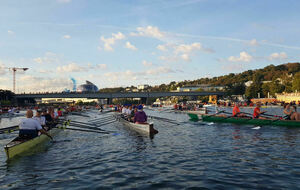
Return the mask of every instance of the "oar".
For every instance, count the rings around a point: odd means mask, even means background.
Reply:
[[[96,124],[101,125],[103,122],[103,124],[109,122],[113,121],[114,119],[110,120],[109,120],[98,123],[92,123],[92,125],[88,123],[76,121],[72,121],[70,122],[74,123],[82,125],[89,126],[98,125]]]
[[[64,128],[56,127],[58,128],[66,130],[72,130],[76,131],[89,132],[98,133],[105,134],[109,134],[109,132],[104,131],[100,131],[86,130],[82,129],[70,128]]]
[[[75,127],[87,129],[96,130],[103,131],[112,132],[114,131],[110,131],[104,130],[100,128],[88,126],[74,123],[70,122],[70,126],[74,126]]]
[[[116,119],[113,117],[110,118],[108,118],[99,120],[91,121],[91,123],[97,123],[104,122]]]
[[[105,116],[107,117],[103,117],[90,120],[87,122],[92,122],[101,120],[109,118],[113,118],[113,116]]]
[[[73,113],[75,112],[72,113],[71,111],[71,115],[76,115],[84,117],[89,117],[91,116],[87,115],[79,113]]]
[[[277,117],[281,118],[283,116],[273,115],[268,114],[264,113],[262,113],[260,114],[272,117],[276,117],[279,118]]]
[[[15,126],[13,126],[4,128],[0,128],[0,134],[14,132],[15,130],[19,130],[19,126],[17,125]]]

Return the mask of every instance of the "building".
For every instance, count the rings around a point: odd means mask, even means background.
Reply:
[[[138,85],[137,88],[139,90],[145,90],[149,88],[150,86],[146,84],[144,85]]]
[[[86,81],[86,84],[81,84],[83,85],[78,86],[77,91],[80,92],[96,92],[98,91],[98,87],[89,81]]]
[[[180,92],[184,92],[195,91],[201,89],[205,91],[214,91],[218,90],[220,91],[225,90],[225,86],[212,86],[208,84],[199,84],[201,85],[187,86],[181,87],[177,87],[177,91]]]

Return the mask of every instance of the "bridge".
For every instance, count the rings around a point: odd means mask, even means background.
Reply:
[[[191,97],[199,96],[203,96],[216,95],[221,96],[225,94],[224,92],[201,92],[191,91],[189,92],[126,92],[106,93],[102,93],[98,92],[92,93],[93,92],[77,93],[72,92],[70,93],[47,93],[25,94],[16,94],[14,97],[17,99],[22,99],[43,98],[80,98],[99,99],[107,99],[110,104],[114,98],[141,98],[147,101],[148,98],[171,97],[169,96],[193,96]]]

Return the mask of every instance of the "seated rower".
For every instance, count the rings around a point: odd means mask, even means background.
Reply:
[[[253,118],[258,119],[268,119],[264,117],[259,116],[262,114],[266,112],[266,111],[261,112],[260,110],[261,106],[261,104],[259,101],[256,105],[256,106],[253,113]]]
[[[133,106],[133,108],[130,115],[130,121],[133,122],[134,120],[135,113],[138,111],[137,106]]]
[[[131,104],[128,109],[126,111],[126,117],[128,121],[131,121],[131,116],[132,108]]]
[[[284,107],[284,111],[283,111],[286,116],[286,119],[289,120],[294,120],[299,121],[300,119],[300,113],[297,112],[296,107],[291,108],[291,104],[289,103],[290,104],[286,104]]]
[[[239,106],[237,102],[236,102],[233,109],[232,116],[233,117],[245,117],[246,115],[240,112]]]
[[[38,132],[42,132],[41,133],[46,135],[50,138],[52,139],[52,138],[42,127],[39,123],[39,122],[32,118],[33,117],[33,113],[32,110],[28,109],[26,113],[26,119],[23,119],[20,124],[19,127],[19,137],[22,139],[30,139],[34,138],[38,136]]]
[[[143,106],[141,105],[138,106],[138,111],[135,113],[134,120],[133,122],[139,124],[146,124],[147,122],[147,116],[143,110]]]
[[[39,109],[36,111],[36,116],[33,117],[33,119],[37,120],[44,129],[45,129],[46,121],[45,117],[41,115],[42,111],[43,110]]]
[[[299,121],[300,121],[300,112],[297,112],[297,108],[296,105],[291,106],[293,107],[294,113],[294,120]]]

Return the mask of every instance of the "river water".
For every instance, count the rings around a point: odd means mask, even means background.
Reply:
[[[171,119],[177,121],[172,123],[161,120],[153,120],[155,128],[160,132],[152,138],[140,135],[127,129],[121,124],[117,122],[102,126],[101,129],[111,131],[110,134],[91,133],[75,131],[62,131],[54,137],[55,141],[39,147],[23,156],[7,162],[4,150],[0,150],[0,189],[128,189],[191,189],[195,188],[212,189],[300,189],[300,183],[300,129],[270,126],[261,126],[258,130],[256,126],[194,122],[190,122],[186,114],[180,114],[159,109],[154,110],[146,110],[146,114]],[[84,113],[90,117],[77,116],[69,116],[74,121],[86,122],[110,116],[111,113],[101,114],[95,111]],[[18,134],[16,133],[9,134],[0,134],[0,142],[1,148]],[[1,128],[18,123],[21,117],[1,119]]]

